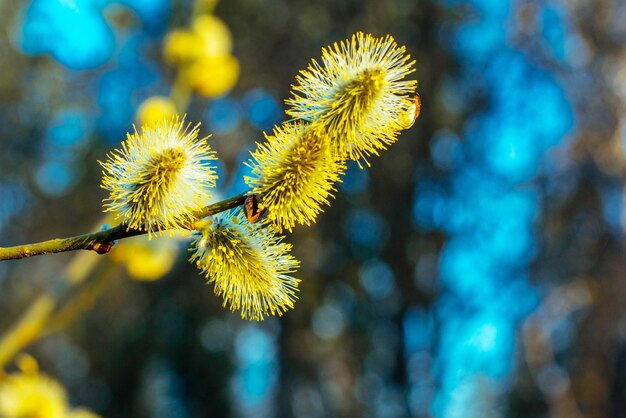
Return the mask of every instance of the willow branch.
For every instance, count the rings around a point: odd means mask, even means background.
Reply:
[[[100,231],[66,238],[59,238],[41,242],[10,247],[0,247],[0,261],[6,260],[17,259],[38,255],[57,253],[78,250],[90,250],[102,254],[107,253],[112,247],[116,240],[147,234],[147,231],[128,227],[124,222],[114,227]],[[241,194],[205,207],[195,214],[196,218],[199,219],[212,215],[243,205],[248,194]]]

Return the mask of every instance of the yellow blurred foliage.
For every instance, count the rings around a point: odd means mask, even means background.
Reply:
[[[172,268],[176,260],[179,248],[177,240],[164,238],[165,239],[154,238],[149,240],[146,235],[132,239],[129,239],[119,243],[111,252],[111,256],[113,260],[119,263],[124,264],[129,275],[134,279],[142,281],[154,281],[159,279],[168,273]]]
[[[194,62],[183,70],[183,77],[190,87],[199,94],[211,98],[219,97],[232,89],[236,84],[239,74],[239,62],[234,56],[230,55],[205,57]]]
[[[161,96],[153,96],[146,99],[140,106],[136,115],[136,123],[141,126],[154,124],[160,122],[165,119],[169,119],[176,115],[176,108],[174,103],[170,98]]]
[[[203,39],[196,34],[185,30],[173,30],[165,37],[164,44],[164,56],[167,61],[174,64],[183,64],[188,63],[198,58],[201,54],[203,50]]]
[[[182,76],[181,80],[198,94],[211,98],[219,97],[232,89],[235,85],[239,76],[239,61],[231,54],[233,47],[233,41],[231,33],[227,25],[218,17],[208,14],[203,14],[195,18],[189,30],[173,30],[166,37],[164,43],[164,55],[166,60],[178,66]]]
[[[201,15],[195,19],[192,25],[192,30],[202,41],[202,56],[216,56],[231,54],[233,44],[231,32],[224,22],[220,19],[211,15]]]
[[[98,416],[83,408],[71,410],[69,404],[66,390],[59,382],[45,375],[39,373],[37,363],[31,356],[23,355],[17,360],[22,373],[11,374],[0,380],[0,417],[5,418],[97,418]]]

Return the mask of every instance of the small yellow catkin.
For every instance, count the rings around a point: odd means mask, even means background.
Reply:
[[[292,245],[282,242],[283,237],[278,236],[270,225],[265,222],[249,223],[238,208],[215,216],[199,229],[197,238],[192,244],[193,254],[190,261],[195,262],[206,275],[209,284],[213,284],[215,294],[224,299],[223,306],[229,306],[231,311],[240,311],[242,319],[263,320],[266,315],[281,315],[289,309],[293,308],[299,281],[291,276],[297,269],[300,263],[290,254]]]

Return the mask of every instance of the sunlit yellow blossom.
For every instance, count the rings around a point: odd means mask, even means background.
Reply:
[[[246,182],[260,198],[259,209],[268,209],[267,219],[275,223],[279,231],[286,229],[291,230],[297,224],[310,225],[322,210],[321,206],[330,204],[328,200],[332,195],[333,187],[343,170],[343,163],[336,161],[329,149],[328,140],[322,131],[313,129],[307,123],[286,123],[281,127],[277,127],[271,136],[266,135],[267,143],[258,145],[257,150],[251,154],[253,158],[248,164],[252,169],[252,176],[245,178]]]
[[[293,87],[293,97],[286,102],[292,107],[286,111],[291,116],[322,125],[333,139],[333,151],[338,159],[348,158],[359,161],[371,155],[376,155],[396,140],[398,134],[403,128],[399,120],[400,116],[412,105],[412,95],[416,87],[416,80],[402,80],[414,70],[414,63],[405,52],[405,47],[399,47],[391,36],[375,38],[368,34],[357,33],[350,39],[323,49],[321,63],[313,60],[309,67],[297,76],[297,85]]]
[[[38,372],[36,363],[32,358],[28,357],[26,362],[21,363],[29,366],[23,368],[21,373],[10,374],[0,381],[0,417],[5,418],[97,418],[98,416],[84,409],[70,410],[66,390],[59,382]],[[75,412],[83,411],[83,415],[75,415]]]
[[[164,43],[164,54],[167,61],[177,64],[186,64],[205,57],[229,56],[232,50],[233,44],[231,32],[227,26],[218,17],[206,14],[202,14],[195,19],[190,30],[180,29],[171,31],[166,37]]]
[[[198,58],[202,54],[204,42],[203,38],[197,34],[186,30],[173,30],[165,36],[164,45],[164,55],[166,60],[171,63],[180,64],[188,63]]]
[[[109,197],[105,201],[105,210],[114,212],[125,221],[129,227],[148,231],[149,235],[155,231],[179,227],[187,227],[195,218],[194,212],[206,205],[211,196],[210,188],[214,187],[217,178],[215,170],[210,161],[216,158],[205,138],[198,139],[198,125],[193,127],[176,117],[156,124],[143,126],[140,133],[128,134],[127,140],[122,143],[122,149],[118,149],[109,154],[107,160],[100,163],[104,169],[102,187],[110,191]]]
[[[192,30],[202,41],[202,46],[200,52],[202,56],[214,56],[227,55],[231,53],[233,44],[231,32],[227,26],[222,20],[215,16],[206,14],[202,14],[195,19],[192,25]]]
[[[188,85],[198,93],[206,97],[213,98],[218,97],[225,94],[232,89],[235,85],[239,76],[239,62],[233,55],[220,55],[218,56],[209,56],[198,59],[183,69],[183,76]]]
[[[199,232],[199,236],[193,244],[195,251],[191,258],[206,274],[209,283],[213,283],[215,293],[224,299],[223,306],[229,305],[231,311],[239,310],[243,319],[261,320],[267,315],[282,315],[288,308],[293,308],[299,281],[291,276],[300,264],[290,253],[291,245],[282,242],[283,237],[277,236],[271,226],[263,222],[251,224],[247,221],[239,209],[229,211],[213,217]]]
[[[43,375],[32,375],[16,374],[8,377],[0,383],[0,417],[7,418],[21,418],[25,417],[42,418],[63,418],[67,407],[67,396],[63,387],[57,382]]]
[[[137,112],[136,119],[137,123],[141,126],[146,125],[150,125],[158,123],[165,119],[169,120],[176,115],[176,108],[174,102],[169,97],[157,96],[151,96],[144,101],[140,106]]]
[[[158,280],[169,272],[174,265],[179,251],[179,242],[174,239],[149,239],[145,236],[127,239],[122,241],[111,250],[111,256],[114,261],[121,263],[125,266],[130,277],[137,280],[144,281],[151,281]]]

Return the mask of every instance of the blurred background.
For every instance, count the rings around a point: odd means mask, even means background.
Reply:
[[[285,119],[283,102],[298,71],[321,54],[321,48],[361,30],[379,36],[390,34],[415,57],[423,110],[418,122],[366,170],[350,165],[334,201],[312,228],[296,228],[288,238],[301,262],[301,289],[296,307],[282,317],[251,323],[226,310],[188,258],[187,239],[128,240],[110,255],[99,258],[85,275],[89,299],[51,334],[27,348],[44,372],[63,382],[74,405],[84,405],[104,417],[568,417],[626,417],[626,281],[624,184],[626,171],[626,2],[615,0],[223,0],[212,11],[224,26],[217,25],[231,63],[224,77],[234,82],[190,98],[187,119],[200,122],[220,158],[219,194],[225,198],[246,190],[242,162],[273,125]],[[190,29],[194,6],[191,0],[0,0],[0,245],[7,246],[96,230],[103,222],[100,160],[131,131],[140,105],[150,96],[169,96],[180,74],[163,53],[164,40],[172,31]],[[76,272],[66,268],[77,255],[68,253],[0,263],[0,332],[4,333],[37,296]]]

